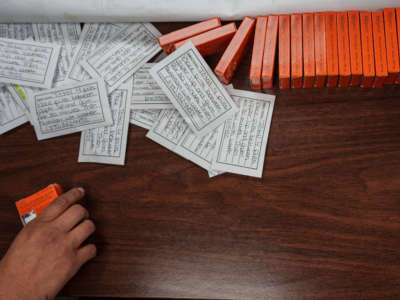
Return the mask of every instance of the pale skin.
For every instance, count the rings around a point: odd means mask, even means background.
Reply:
[[[73,188],[59,197],[50,205],[35,219],[28,224],[21,230],[0,262],[0,299],[18,300],[23,299],[38,300],[53,299],[66,283],[76,274],[83,264],[96,256],[96,248],[94,244],[81,245],[95,230],[95,225],[89,218],[88,211],[76,202],[84,197],[84,188]]]

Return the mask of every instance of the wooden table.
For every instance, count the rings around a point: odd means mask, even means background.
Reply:
[[[122,167],[77,162],[80,133],[38,142],[31,126],[27,124],[0,137],[0,255],[4,254],[9,244],[21,227],[13,202],[51,183],[58,182],[65,188],[82,185],[87,189],[86,203],[98,229],[94,239],[99,249],[99,256],[83,268],[64,290],[65,295],[222,299],[378,299],[399,297],[400,284],[400,88],[390,86],[382,89],[324,89],[272,91],[277,97],[270,134],[263,178],[259,179],[227,174],[210,180],[205,171],[146,138],[144,129],[132,125],[130,129],[126,165]],[[234,79],[235,88],[249,89],[248,77],[249,61],[247,56]],[[185,24],[157,24],[161,31],[168,32]],[[216,64],[217,57],[208,59],[212,67]]]

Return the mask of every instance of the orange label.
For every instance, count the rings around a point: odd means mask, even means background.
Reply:
[[[285,89],[290,88],[290,60],[291,56],[290,35],[290,19],[289,15],[279,15],[279,55],[278,59],[280,87],[281,89]]]
[[[374,83],[374,87],[382,87],[385,80],[388,75],[387,62],[386,46],[385,37],[385,33],[383,13],[381,12],[372,12],[373,34],[374,46],[375,62],[376,78]]]
[[[327,72],[328,78],[327,87],[336,87],[337,85],[339,71],[338,56],[338,51],[337,28],[337,19],[336,12],[326,12],[326,44]]]
[[[338,12],[337,15],[337,23],[338,41],[338,45],[339,77],[339,87],[347,87],[349,84],[351,74],[350,51],[348,25],[349,27],[348,20],[348,16],[346,12]]]
[[[303,88],[311,88],[314,86],[315,76],[315,60],[314,37],[314,15],[311,13],[304,13],[303,16],[303,56],[304,66],[304,81]]]
[[[268,21],[266,35],[265,39],[263,59],[262,68],[262,86],[264,89],[273,87],[273,78],[275,62],[277,42],[278,32],[278,16],[269,16]]]
[[[374,49],[372,27],[372,20],[370,12],[360,12],[360,21],[361,33],[362,49],[363,71],[363,76],[362,87],[371,87],[375,76],[375,68]]]
[[[261,78],[263,58],[266,33],[268,20],[268,17],[257,17],[256,22],[254,40],[250,68],[250,81],[252,88],[257,89],[261,89]]]
[[[316,78],[315,87],[321,87],[325,86],[326,79],[327,73],[327,58],[326,45],[325,14],[323,13],[314,13],[314,22],[315,44]]]
[[[292,14],[291,17],[291,70],[292,88],[301,88],[303,84],[303,52],[302,29],[302,14]]]
[[[359,86],[361,82],[363,71],[362,50],[361,41],[360,20],[360,16],[358,11],[348,11],[349,34],[350,50],[351,74],[351,86]]]
[[[385,81],[386,84],[393,84],[395,80],[398,76],[400,71],[399,52],[396,24],[396,10],[393,8],[385,8],[384,11],[385,38],[386,42],[387,60],[387,67],[389,75]]]
[[[28,224],[31,221],[35,218],[53,201],[60,195],[62,194],[62,188],[57,184],[52,184],[47,187],[28,197],[20,200],[16,202],[16,206],[20,217],[24,225]]]

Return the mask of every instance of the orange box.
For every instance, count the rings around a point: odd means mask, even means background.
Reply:
[[[302,14],[292,14],[291,17],[291,82],[292,88],[302,88],[303,84],[303,56],[302,23]]]
[[[397,26],[397,31],[398,37],[397,35],[398,41],[399,53],[400,55],[400,8],[396,8],[396,12]],[[400,84],[400,74],[396,80],[396,84]]]
[[[261,77],[263,60],[265,40],[268,21],[268,16],[261,16],[257,17],[256,21],[254,38],[252,54],[250,68],[250,84],[253,89],[261,89],[262,87]]]
[[[360,86],[362,80],[363,74],[362,46],[361,41],[360,18],[359,11],[348,11],[349,34],[350,50],[351,74],[351,79],[350,86]]]
[[[280,15],[279,18],[279,39],[278,37],[279,43],[279,48],[278,46],[279,56],[278,58],[279,62],[278,64],[279,68],[279,85],[281,89],[286,89],[290,88],[291,58],[291,52],[290,29],[290,15]]]
[[[373,85],[375,78],[375,67],[374,48],[372,22],[371,12],[360,12],[360,23],[361,33],[362,49],[363,71],[363,77],[361,87],[365,88],[369,88]]]
[[[336,87],[338,83],[339,70],[338,55],[338,42],[337,37],[338,39],[337,28],[337,16],[336,12],[326,12],[326,48],[327,56],[327,76],[328,74],[327,83],[327,87]]]
[[[16,202],[16,205],[19,215],[24,226],[35,218],[52,202],[60,195],[62,194],[62,188],[57,184],[52,184],[45,188],[26,198],[20,200]]]
[[[339,73],[339,87],[348,87],[350,82],[351,76],[350,48],[349,39],[349,30],[348,17],[347,12],[337,12],[337,21],[338,43],[338,51]]]
[[[326,83],[327,73],[327,63],[326,40],[326,17],[324,13],[315,13],[314,15],[315,51],[315,60],[316,74],[315,87],[324,87]]]
[[[387,60],[387,64],[388,74],[389,74],[384,83],[387,84],[393,84],[400,74],[399,48],[398,43],[396,23],[396,10],[393,8],[385,8],[384,11],[385,38],[386,42]]]
[[[376,75],[373,87],[378,88],[382,87],[385,81],[388,76],[388,71],[387,58],[385,36],[384,18],[382,12],[372,12],[373,36],[374,44],[375,66]]]
[[[303,47],[304,75],[303,88],[311,88],[314,86],[315,78],[315,60],[314,37],[314,17],[313,13],[303,13]]]
[[[262,85],[263,89],[268,89],[273,88],[273,79],[277,45],[278,32],[279,16],[269,16],[268,21],[266,35],[265,39],[263,59],[262,68]]]
[[[239,65],[244,53],[247,50],[254,32],[255,23],[255,19],[246,16],[243,20],[236,33],[230,42],[214,70],[220,81],[225,84],[229,84],[238,65]]]
[[[182,40],[187,39],[194,36],[221,26],[220,18],[215,17],[198,23],[163,35],[158,38],[158,41],[165,53],[170,54],[173,50],[173,45],[178,42]]]
[[[204,56],[211,55],[220,52],[224,51],[233,37],[236,32],[236,26],[234,22],[222,26],[214,29],[184,40],[174,44],[173,49],[174,51],[183,45],[190,40],[198,50],[201,55]]]

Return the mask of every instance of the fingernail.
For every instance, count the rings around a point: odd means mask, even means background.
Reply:
[[[80,187],[76,188],[81,192],[82,196],[85,192],[84,188]]]

